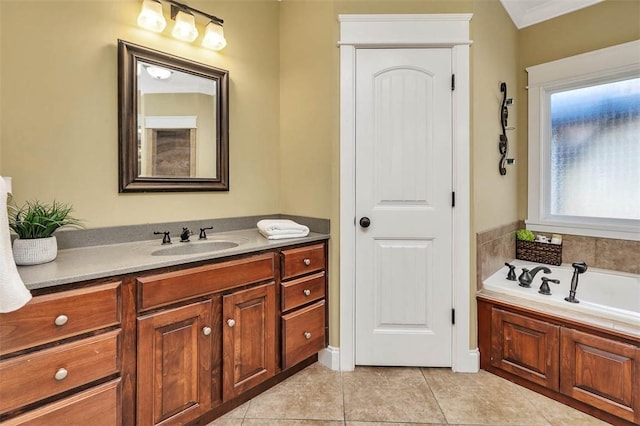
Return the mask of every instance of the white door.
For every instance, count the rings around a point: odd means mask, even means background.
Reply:
[[[358,49],[356,55],[356,305],[356,365],[431,366],[451,366],[452,250],[452,131],[451,50],[445,48],[417,49]],[[364,228],[366,217],[371,224]]]

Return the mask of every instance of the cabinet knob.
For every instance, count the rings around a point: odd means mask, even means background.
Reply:
[[[309,289],[305,289],[304,288],[303,293],[305,296],[310,296],[311,292]]]
[[[56,326],[61,326],[65,325],[68,321],[68,317],[65,315],[59,315],[55,318],[54,322]]]
[[[228,318],[227,323],[229,327],[234,327],[235,325],[235,320],[233,319],[229,319]]]
[[[309,332],[305,332],[304,335],[305,339],[309,340],[310,338],[311,340],[311,333]]]
[[[203,327],[202,331],[205,336],[209,336],[211,334],[212,330],[210,327]]]
[[[59,381],[63,380],[67,377],[68,373],[68,371],[64,368],[59,368],[54,375],[55,380]]]
[[[311,262],[310,259],[306,258],[303,261],[303,263],[307,266],[309,266]]]

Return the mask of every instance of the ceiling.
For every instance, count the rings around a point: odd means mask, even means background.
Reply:
[[[590,6],[598,3],[604,0],[500,0],[516,26],[519,29],[541,22]]]

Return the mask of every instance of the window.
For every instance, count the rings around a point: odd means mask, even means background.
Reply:
[[[640,240],[640,41],[638,41],[528,68],[529,78],[529,214],[526,226],[532,230],[594,236]]]

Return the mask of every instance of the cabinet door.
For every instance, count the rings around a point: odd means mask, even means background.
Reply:
[[[275,283],[267,284],[232,293],[223,297],[223,400],[227,401],[273,376],[275,371]]]
[[[491,365],[556,391],[559,387],[559,364],[558,360],[559,348],[559,327],[545,322],[528,318],[520,315],[494,308],[492,312],[492,322]]]
[[[561,378],[560,391],[564,394],[622,418],[640,425],[640,348],[604,338],[595,336],[563,327],[561,346]]]
[[[139,318],[138,321],[137,420],[138,425],[175,424],[183,424],[198,417],[211,408],[211,300],[206,300],[174,309],[170,309]]]

